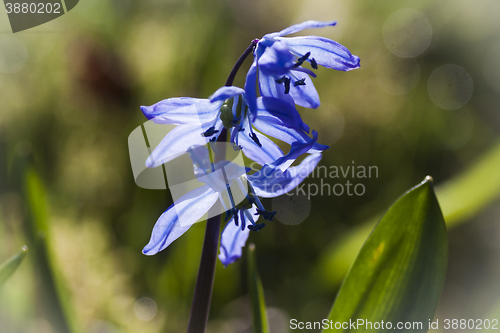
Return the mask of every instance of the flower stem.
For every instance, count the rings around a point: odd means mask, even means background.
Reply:
[[[210,217],[207,222],[199,269],[192,304],[187,331],[189,333],[202,333],[206,331],[212,294],[219,240],[220,227],[221,223],[221,215]],[[231,86],[238,71],[246,58],[252,53],[258,40],[254,40],[240,57],[234,66],[227,79],[225,86]],[[227,140],[227,132],[224,128],[217,141],[222,142]]]
[[[207,222],[206,230],[202,253],[196,284],[187,332],[190,333],[196,333],[205,332],[206,326],[207,325],[215,272],[217,252],[221,220],[221,216],[220,215],[209,218]]]
[[[241,66],[246,58],[252,53],[255,48],[255,47],[259,40],[258,39],[254,39],[247,49],[246,49],[235,64],[228,77],[226,81],[225,86],[231,86],[238,71]]]

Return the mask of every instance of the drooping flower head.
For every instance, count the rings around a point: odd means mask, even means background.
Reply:
[[[346,71],[359,67],[359,58],[353,55],[343,46],[331,40],[316,36],[294,37],[282,37],[309,28],[315,28],[335,25],[335,22],[308,21],[268,35],[259,40],[254,40],[236,64],[228,78],[226,86],[219,89],[208,99],[186,98],[170,98],[148,107],[140,107],[145,116],[158,124],[178,125],[164,137],[147,159],[146,166],[157,167],[188,152],[192,160],[196,177],[202,185],[180,196],[160,217],[154,227],[150,241],[143,250],[143,254],[152,255],[164,249],[185,232],[216,205],[223,207],[227,224],[222,234],[219,258],[225,266],[239,258],[250,231],[259,231],[266,224],[257,222],[260,217],[272,222],[275,212],[267,212],[258,197],[276,197],[292,190],[314,170],[327,146],[317,143],[318,134],[314,131],[309,137],[310,128],[302,121],[295,105],[312,108],[320,106],[319,97],[311,80],[315,73],[302,65],[308,62],[313,70],[320,66]],[[248,176],[245,168],[224,159],[214,160],[209,157],[209,148],[220,141],[229,141],[235,151],[240,151],[263,167],[257,172]],[[231,86],[234,76],[246,56],[253,53],[254,60],[246,78],[245,89]],[[286,155],[268,136],[290,144],[290,150]],[[298,157],[306,153],[311,154],[296,166],[291,166]],[[242,200],[235,200],[236,191],[245,196]],[[220,134],[229,134],[228,140]],[[258,84],[260,97],[256,96]]]
[[[347,71],[359,68],[360,64],[359,57],[352,55],[348,49],[342,45],[327,38],[317,36],[283,37],[309,28],[317,28],[336,25],[335,21],[324,22],[316,21],[307,21],[289,27],[279,32],[267,34],[258,42],[254,52],[254,61],[247,75],[245,86],[248,96],[248,101],[251,109],[256,108],[257,93],[256,85],[258,81],[260,96],[273,97],[308,108],[317,108],[320,104],[319,97],[310,77],[316,77],[315,73],[302,65],[308,62],[313,70],[321,66],[342,71]]]

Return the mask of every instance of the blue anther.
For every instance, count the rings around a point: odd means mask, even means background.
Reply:
[[[295,86],[306,85],[305,80],[305,78],[301,78],[303,79],[298,80],[292,84]]]
[[[283,93],[288,94],[290,90],[290,85],[291,79],[287,77],[284,81],[285,87],[285,92]]]
[[[248,228],[249,230],[254,231],[258,231],[262,229],[264,226],[265,228],[265,223],[261,223],[259,224],[253,225],[249,225]]]
[[[203,133],[201,135],[205,137],[208,137],[213,135],[217,133],[218,132],[220,131],[214,129],[216,128],[213,126],[211,127]]]
[[[279,84],[280,84],[284,82],[286,78],[286,76],[284,76],[280,78],[276,80],[275,81]]]
[[[318,65],[315,59],[313,58],[311,58],[311,67],[314,69],[318,69]]]
[[[244,211],[242,210],[240,210],[240,217],[242,222],[241,224],[241,228],[242,232],[244,230],[246,225],[245,220]]]
[[[262,147],[262,145],[259,140],[255,133],[249,133],[249,137],[260,147]]]
[[[297,60],[294,66],[295,68],[301,66],[306,59],[310,56],[310,52],[307,52],[305,55],[297,59]]]
[[[238,210],[235,208],[233,208],[232,211],[234,212],[232,212],[234,219],[236,227],[237,225],[238,227],[239,222],[238,219],[239,221],[238,214]]]
[[[277,212],[276,211],[270,212],[263,210],[257,209],[257,213],[254,215],[261,215],[264,219],[269,221],[273,221],[273,219]]]

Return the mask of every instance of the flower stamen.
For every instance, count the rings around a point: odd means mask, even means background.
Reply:
[[[240,218],[242,222],[241,225],[241,230],[243,231],[245,229],[246,225],[245,221],[244,210],[240,210]]]
[[[290,91],[290,85],[291,79],[287,77],[288,78],[285,78],[284,82],[285,88],[285,92],[283,93],[288,94]]]
[[[318,65],[315,59],[313,58],[311,58],[310,63],[311,63],[311,67],[316,70],[318,69]]]
[[[254,225],[250,225],[249,224],[248,229],[252,231],[256,231],[256,232],[260,230],[266,226],[266,224],[265,223],[262,223]]]
[[[261,215],[264,219],[269,221],[273,221],[273,219],[277,212],[275,211],[271,212],[263,210],[257,209],[257,211],[256,215]]]
[[[215,130],[215,126],[213,126],[211,127],[203,133],[200,134],[202,135],[200,136],[209,137],[219,132],[218,130]]]
[[[310,54],[310,52],[308,52],[303,56],[298,58],[295,64],[294,63],[294,68],[296,68],[302,65],[304,62],[305,61],[309,58]]]
[[[286,77],[287,76],[283,76],[280,78],[275,80],[275,82],[278,82],[276,83],[281,84],[285,81]]]
[[[298,86],[306,85],[305,80],[305,78],[302,78],[302,79],[295,81],[293,84],[295,87]]]
[[[251,132],[253,133],[249,133],[249,137],[260,147],[262,147],[262,145],[259,140],[255,133]]]

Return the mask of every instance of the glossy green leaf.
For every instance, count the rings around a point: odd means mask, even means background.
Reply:
[[[500,174],[497,169],[500,164],[500,142],[461,174],[436,187],[436,195],[439,200],[448,229],[452,228],[466,221],[500,196]],[[336,241],[326,250],[317,267],[313,270],[313,274],[321,278],[320,282],[325,286],[335,287],[341,282],[363,244],[379,218],[371,219],[352,229],[342,236],[340,240]]]
[[[258,273],[256,261],[255,246],[253,243],[248,246],[248,273],[249,289],[252,312],[254,333],[268,333],[269,329],[262,283]]]
[[[427,177],[424,181],[400,197],[385,214],[364,244],[348,274],[340,290],[329,317],[332,323],[362,320],[374,323],[383,321],[395,325],[399,322],[422,323],[422,328],[412,327],[411,332],[426,332],[428,320],[433,318],[444,284],[447,265],[447,235],[443,216],[433,189],[431,177]],[[361,326],[356,329],[365,332],[378,332],[393,331],[396,326],[390,329]],[[351,331],[352,326],[339,330],[345,332]]]
[[[14,273],[21,263],[26,255],[27,251],[28,250],[26,246],[23,246],[21,251],[13,256],[5,262],[0,266],[0,286],[4,284],[7,279]]]

